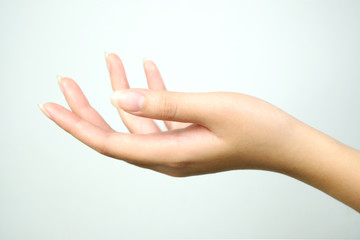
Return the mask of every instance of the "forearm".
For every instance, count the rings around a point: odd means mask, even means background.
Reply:
[[[357,150],[345,145],[309,126],[299,123],[294,129],[293,140],[288,142],[293,146],[287,146],[286,164],[284,164],[283,173],[302,181],[317,188],[360,212],[360,152]]]

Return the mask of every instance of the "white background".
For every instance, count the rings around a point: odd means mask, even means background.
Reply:
[[[284,175],[262,171],[241,170],[186,178],[174,178],[103,156],[84,145],[59,128],[39,111],[37,104],[49,101],[66,104],[55,79],[56,74],[71,77],[79,83],[91,103],[117,131],[127,131],[110,102],[111,87],[103,55],[104,51],[115,52],[122,58],[132,87],[147,87],[142,65],[142,56],[156,61],[169,90],[189,92],[232,91],[250,94],[270,102],[308,124],[353,147],[360,148],[360,100],[359,96],[360,64],[360,1],[115,1],[8,1],[0,0],[0,221],[0,239],[84,239],[181,238],[360,238],[360,217],[358,213],[320,191]]]

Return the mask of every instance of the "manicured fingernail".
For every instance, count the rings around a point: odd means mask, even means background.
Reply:
[[[56,77],[59,83],[61,82],[62,78],[62,76],[60,75],[56,75]]]
[[[104,54],[105,59],[108,71],[110,71],[110,53],[109,53],[105,51]]]
[[[145,57],[143,59],[143,64],[145,69],[149,71],[149,70],[152,71],[150,70],[155,70],[155,66],[151,60],[149,58]]]
[[[52,118],[49,112],[44,108],[42,104],[38,104],[39,107],[42,112],[50,119],[52,119]]]
[[[143,63],[144,64],[146,63],[144,62],[151,60],[149,58],[145,57],[142,59]]]
[[[58,81],[59,86],[63,94],[64,94],[64,87],[62,83],[62,78],[64,78],[60,75],[56,75],[56,77]]]
[[[115,107],[120,108],[128,112],[137,112],[141,111],[144,97],[144,94],[140,92],[136,91],[116,91],[112,94],[111,98],[111,102]]]

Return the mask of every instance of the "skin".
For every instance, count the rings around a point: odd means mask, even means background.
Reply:
[[[47,103],[41,106],[42,112],[63,129],[82,142],[100,153],[110,157],[123,160],[140,167],[151,169],[172,176],[180,177],[242,169],[258,169],[282,173],[297,179],[317,188],[360,212],[360,152],[307,125],[274,106],[260,99],[240,93],[226,92],[196,93],[184,93],[167,91],[159,71],[154,61],[144,59],[144,68],[149,89],[134,89],[130,88],[121,59],[115,53],[110,53],[105,55],[113,91],[112,102],[130,133],[121,133],[114,131],[88,102],[84,94],[73,79],[65,77],[58,77],[60,87],[71,110],[54,103]],[[164,120],[169,131],[161,131],[153,119]]]

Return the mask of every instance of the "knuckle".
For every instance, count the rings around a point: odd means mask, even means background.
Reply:
[[[189,161],[185,159],[183,159],[177,158],[179,159],[174,159],[168,162],[168,166],[176,176],[186,176],[186,173],[190,166],[191,165]]]
[[[97,149],[97,153],[98,152],[103,155],[111,157],[110,156],[110,155],[106,145],[104,141]]]
[[[183,172],[177,171],[178,172],[173,172],[166,174],[172,177],[181,178],[188,177],[189,175]]]
[[[186,168],[186,164],[185,161],[176,160],[174,161],[170,161],[172,162],[168,163],[169,167],[173,168],[171,169],[181,170],[185,168]]]
[[[159,117],[162,119],[167,119],[169,120],[176,119],[177,113],[177,104],[173,97],[165,95],[160,98],[160,101],[158,107],[159,107],[158,111],[159,113]]]
[[[104,137],[104,142],[103,140],[99,146],[97,146],[96,151],[103,155],[110,157],[115,157],[114,153],[109,149],[109,147],[108,142],[111,136],[110,132],[109,134],[108,132]]]

